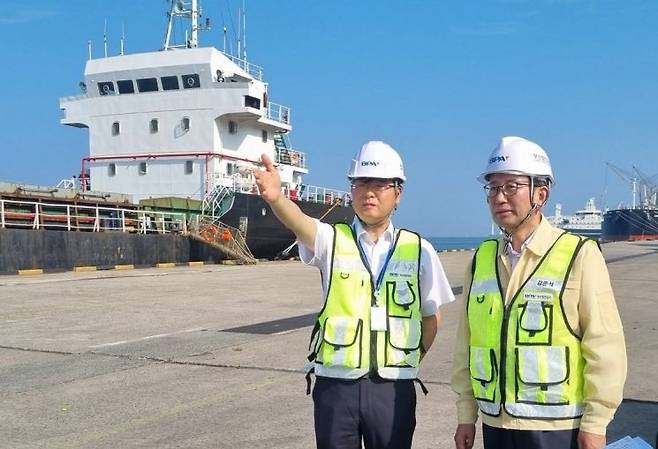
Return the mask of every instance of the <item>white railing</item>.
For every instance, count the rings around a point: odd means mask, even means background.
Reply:
[[[280,122],[286,124],[290,125],[290,108],[273,102],[268,102],[268,107],[266,117],[272,120]]]
[[[275,162],[282,164],[290,165],[301,168],[306,168],[306,157],[305,153],[300,151],[289,149],[282,149],[276,149],[275,156]]]
[[[345,205],[351,204],[351,197],[348,192],[316,186],[304,184],[301,184],[296,190],[288,189],[284,189],[284,193],[291,199],[325,204],[333,204],[340,200]]]
[[[264,80],[264,72],[263,67],[257,65],[249,62],[245,60],[229,54],[222,52],[223,54],[242,69],[248,73],[256,79],[260,81]]]
[[[7,228],[52,229],[57,230],[98,232],[108,231],[129,232],[145,234],[150,233],[187,233],[186,215],[182,213],[151,211],[94,206],[89,206],[0,199],[0,228]]]

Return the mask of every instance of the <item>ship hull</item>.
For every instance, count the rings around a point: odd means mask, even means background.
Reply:
[[[658,239],[658,209],[618,209],[605,212],[604,217],[602,231],[602,241],[624,241],[653,240]]]
[[[247,244],[254,257],[261,259],[273,259],[281,256],[284,250],[294,243],[295,237],[293,233],[283,226],[274,214],[268,204],[259,195],[236,193],[232,208],[220,218],[222,222],[234,228],[243,228],[246,220],[246,234]],[[309,216],[330,223],[345,222],[350,223],[354,216],[352,207],[339,205],[332,208],[333,204],[320,202],[295,201],[302,211]],[[289,256],[297,254],[297,249],[293,248],[287,255]]]

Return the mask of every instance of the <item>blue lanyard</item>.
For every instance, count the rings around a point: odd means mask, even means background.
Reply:
[[[387,267],[391,259],[395,249],[395,231],[393,231],[393,241],[390,248],[384,263],[380,269],[377,279],[374,286],[375,291],[373,292],[378,297],[379,290],[385,274]],[[366,266],[372,277],[373,276],[372,269],[369,262],[363,249],[359,238],[357,236],[357,244],[359,251]]]

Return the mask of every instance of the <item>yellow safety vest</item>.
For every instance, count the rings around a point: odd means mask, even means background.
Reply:
[[[330,279],[324,305],[319,315],[311,337],[312,352],[309,357],[316,375],[336,378],[355,379],[370,373],[377,373],[380,377],[390,379],[416,379],[422,336],[419,279],[420,251],[420,235],[402,229],[397,233],[378,293],[375,288],[376,284],[358,247],[357,238],[349,225],[340,223],[334,225],[335,233]],[[371,309],[376,304],[385,310],[386,330],[371,330]]]
[[[580,417],[583,412],[583,371],[584,363],[580,347],[580,338],[569,326],[561,302],[562,294],[576,255],[587,239],[563,232],[506,307],[497,270],[498,241],[494,240],[483,241],[474,257],[473,278],[468,297],[467,311],[470,333],[469,366],[473,391],[481,411],[487,415],[498,416],[502,406],[509,415],[517,417],[563,419]]]

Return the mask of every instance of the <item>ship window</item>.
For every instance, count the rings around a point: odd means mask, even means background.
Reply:
[[[262,130],[262,139],[263,143],[267,143],[268,139],[268,134],[267,130]]]
[[[181,122],[181,126],[182,130],[186,132],[190,130],[190,118],[188,117],[184,117]]]
[[[228,121],[228,130],[230,134],[236,134],[238,130],[238,127],[236,122],[232,121]]]
[[[140,162],[139,165],[139,174],[142,175],[146,175],[147,173],[147,162]]]
[[[134,84],[132,80],[120,80],[118,81],[117,82],[118,90],[120,94],[130,94],[135,92],[134,88]]]
[[[187,75],[182,75],[183,87],[187,89],[188,88],[199,88],[200,86],[199,75],[197,74],[189,74]]]
[[[187,161],[185,161],[185,174],[192,174],[194,171],[194,165],[193,161],[189,160]]]
[[[112,125],[112,135],[114,135],[115,136],[120,134],[120,123],[118,122],[113,122]]]
[[[111,177],[116,175],[116,164],[114,163],[110,163],[108,166],[108,176],[110,176]]]
[[[161,77],[161,81],[163,89],[164,90],[178,90],[179,88],[178,76],[165,76]]]
[[[226,164],[226,171],[227,175],[234,175],[232,174],[236,173],[236,168],[234,163],[230,163],[230,162]]]
[[[137,79],[137,84],[139,92],[147,92],[158,91],[159,89],[158,90],[157,78],[146,78],[142,79]]]
[[[98,85],[99,94],[102,96],[109,95],[111,95],[115,93],[114,83],[112,82],[99,82]]]
[[[153,134],[158,132],[159,130],[159,126],[158,119],[151,119],[150,121],[149,128],[151,133]]]
[[[260,99],[246,95],[244,101],[245,107],[248,107],[256,109],[260,109]]]

